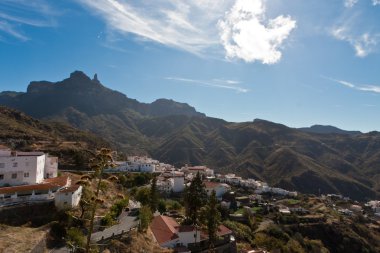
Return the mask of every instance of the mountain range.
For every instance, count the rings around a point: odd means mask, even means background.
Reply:
[[[209,117],[187,104],[161,98],[151,103],[142,103],[119,92],[109,89],[100,83],[96,75],[92,78],[79,71],[75,71],[67,79],[56,83],[44,81],[30,83],[26,92],[16,92],[8,91],[0,93],[0,104],[16,109],[45,122],[60,122],[90,132],[108,141],[113,148],[128,154],[148,154],[161,161],[180,166],[187,164],[197,165],[204,164],[213,168],[218,172],[231,173],[266,181],[272,185],[307,193],[339,193],[354,199],[372,199],[380,195],[380,132],[363,133],[354,131],[346,131],[330,126],[314,126],[310,128],[297,129],[259,119],[249,122],[236,123]]]

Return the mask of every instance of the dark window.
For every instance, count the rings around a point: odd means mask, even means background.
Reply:
[[[16,163],[15,161],[13,164],[13,167],[17,167],[18,165],[17,161]]]
[[[4,175],[2,174],[0,174],[0,180],[3,180],[4,179]]]
[[[13,173],[11,176],[12,179],[16,179],[17,177],[17,173]]]
[[[29,177],[29,172],[25,172],[27,173],[24,173],[24,177]]]

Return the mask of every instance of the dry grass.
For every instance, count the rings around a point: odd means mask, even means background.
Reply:
[[[5,253],[10,253],[29,252],[43,239],[46,234],[46,228],[15,227],[8,226],[4,225],[0,225],[0,252]]]
[[[172,253],[173,250],[162,248],[153,240],[152,234],[150,230],[148,230],[147,233],[143,234],[136,232],[137,231],[132,232],[132,237],[130,238],[124,237],[119,240],[115,240],[111,241],[109,246],[102,252],[125,252],[138,253],[142,252],[157,253]]]

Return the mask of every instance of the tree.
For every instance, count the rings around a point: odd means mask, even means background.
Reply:
[[[158,200],[157,183],[157,178],[155,177],[153,177],[150,190],[150,201],[149,205],[153,213],[157,210],[158,204]]]
[[[198,225],[199,216],[199,212],[201,208],[201,207],[205,205],[207,201],[207,195],[204,184],[199,173],[200,172],[198,172],[191,182],[190,186],[185,189],[184,197],[184,201],[186,210],[186,214],[187,218],[191,224],[196,225]]]
[[[150,189],[146,187],[143,187],[138,189],[135,195],[135,199],[141,203],[143,205],[149,205],[150,203]]]
[[[94,156],[90,161],[90,165],[93,170],[94,170],[94,175],[96,179],[97,177],[97,185],[95,193],[95,200],[91,203],[92,207],[90,221],[90,225],[87,237],[86,248],[86,253],[90,252],[90,247],[91,235],[93,230],[95,213],[96,212],[97,204],[101,202],[99,198],[99,194],[101,186],[103,173],[104,169],[114,166],[112,154],[112,151],[109,149],[103,148],[101,149],[96,151],[95,155]]]
[[[162,198],[158,203],[158,211],[159,211],[161,215],[167,211],[166,204],[164,200]]]
[[[140,208],[139,215],[140,223],[139,227],[139,231],[144,232],[145,232],[148,227],[150,223],[153,218],[153,215],[149,206],[143,206]]]
[[[214,244],[217,238],[217,234],[218,228],[220,224],[221,219],[221,215],[218,209],[218,202],[217,200],[215,191],[213,190],[208,200],[207,204],[203,210],[203,216],[202,214],[204,224],[206,225],[209,238],[209,248],[210,250],[214,249]]]

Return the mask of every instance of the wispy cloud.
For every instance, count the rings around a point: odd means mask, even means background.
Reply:
[[[376,85],[361,85],[355,84],[351,82],[346,81],[322,76],[322,78],[329,80],[342,85],[349,88],[360,91],[370,92],[378,94],[380,93],[380,86]]]
[[[178,77],[167,77],[164,79],[168,80],[185,83],[189,85],[195,85],[208,87],[215,88],[232,90],[237,92],[238,93],[246,93],[250,90],[237,85],[241,83],[241,82],[233,80],[216,79],[208,80],[199,80],[186,78]]]
[[[334,37],[339,40],[348,42],[354,49],[357,56],[362,58],[367,56],[371,53],[376,51],[380,42],[380,34],[372,34],[368,32],[363,33],[359,35],[356,35],[351,32],[348,27],[344,26],[340,26],[342,27],[337,27],[332,30],[331,32]]]
[[[344,3],[345,7],[350,8],[351,8],[359,1],[357,0],[344,0]]]
[[[380,31],[377,23],[373,23],[373,19],[367,18],[368,8],[366,5],[358,5],[359,0],[344,0],[345,9],[338,17],[333,26],[329,29],[329,33],[336,39],[350,44],[354,50],[357,57],[363,58],[379,50],[380,40]],[[371,0],[373,5],[379,4],[380,0]]]
[[[0,31],[12,36],[20,40],[24,41],[28,40],[28,37],[27,37],[20,32],[10,24],[8,22],[2,21],[0,19]]]
[[[248,62],[257,61],[268,64],[277,62],[281,57],[280,49],[284,41],[295,26],[295,21],[289,17],[282,16],[272,19],[265,19],[265,0],[253,0],[249,1],[241,0],[175,0],[139,1],[104,0],[78,0],[85,8],[89,9],[104,19],[110,30],[122,36],[128,36],[132,34],[143,41],[147,40],[152,41],[171,47],[187,51],[200,56],[220,55],[224,49],[226,56],[230,59],[237,58]]]
[[[0,32],[9,37],[12,37],[22,41],[26,41],[30,39],[23,30],[23,26],[44,27],[51,27],[56,25],[55,21],[53,17],[59,14],[51,6],[47,1],[43,0],[36,0],[32,1],[24,0],[2,0],[0,3]]]

